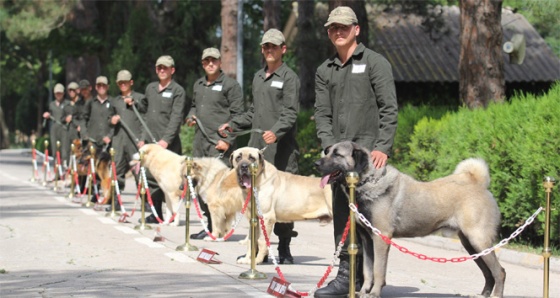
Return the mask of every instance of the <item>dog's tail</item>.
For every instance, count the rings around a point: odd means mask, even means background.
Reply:
[[[490,183],[490,176],[488,166],[484,160],[479,158],[470,158],[465,160],[464,160],[458,164],[454,172],[454,174],[466,173],[471,175],[471,176],[476,183],[480,184],[486,188],[488,188]]]

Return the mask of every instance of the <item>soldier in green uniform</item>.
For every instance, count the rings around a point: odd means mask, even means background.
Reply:
[[[225,163],[229,163],[229,157],[235,146],[235,137],[229,136],[226,138],[220,139],[217,133],[220,125],[230,120],[235,116],[244,112],[244,105],[241,87],[238,82],[221,71],[221,56],[219,50],[215,48],[206,48],[202,54],[202,66],[206,75],[195,82],[193,88],[193,100],[191,108],[186,121],[189,126],[198,125],[193,142],[193,157],[216,157],[220,156]],[[203,200],[199,200],[201,209],[203,210],[208,220],[208,227],[211,231],[212,224],[211,215],[207,205]],[[190,235],[191,239],[203,239],[207,233],[203,230],[198,233]],[[207,135],[202,132],[203,128]]]
[[[296,122],[299,109],[299,94],[300,82],[297,74],[286,65],[282,59],[287,50],[283,33],[276,29],[270,29],[263,36],[261,43],[261,51],[266,61],[266,66],[255,74],[252,85],[253,97],[253,102],[248,111],[224,124],[220,128],[221,134],[225,130],[233,131],[250,127],[264,131],[264,133],[252,132],[248,145],[257,148],[266,148],[263,153],[266,160],[275,165],[279,170],[297,174],[299,149],[296,140]],[[294,263],[289,246],[292,237],[298,236],[293,229],[294,223],[276,223],[274,229],[275,234],[280,238],[278,247],[280,263]]]
[[[116,81],[120,90],[120,94],[112,99],[112,104],[115,114],[111,120],[111,124],[114,125],[114,133],[112,145],[115,150],[115,163],[119,189],[123,190],[125,186],[125,176],[127,171],[130,170],[130,163],[133,159],[133,155],[138,154],[138,144],[142,135],[142,125],[134,111],[132,105],[141,101],[145,98],[144,94],[137,92],[132,89],[134,82],[132,79],[132,74],[127,70],[122,70],[117,73],[117,77]],[[138,182],[138,176],[134,175],[137,184]],[[120,210],[120,205],[116,208]]]
[[[70,144],[76,139],[80,139],[79,127],[81,123],[82,116],[83,110],[85,103],[78,94],[79,85],[75,82],[71,82],[67,87],[69,98],[69,104],[65,106],[63,116],[63,120],[62,122],[68,126],[68,132],[67,143],[63,146],[67,152],[67,156],[70,157],[71,154],[70,149],[71,149]]]
[[[86,102],[83,115],[84,121],[86,122],[87,132],[87,138],[93,142],[94,142],[97,149],[106,151],[109,147],[114,131],[113,126],[111,123],[111,119],[114,114],[110,98],[107,93],[108,89],[108,79],[104,76],[99,76],[96,80],[96,86],[97,96],[92,100]]]
[[[67,143],[67,130],[66,126],[62,123],[64,112],[65,106],[69,104],[68,100],[64,100],[64,87],[61,83],[57,83],[53,90],[55,96],[55,100],[50,103],[47,111],[43,113],[43,118],[52,120],[50,124],[50,143],[51,147],[50,156],[56,157],[57,141],[60,142],[61,148],[61,160],[68,160],[67,152],[63,150],[62,146]]]
[[[159,81],[150,83],[147,87],[145,93],[145,98],[138,103],[139,110],[145,113],[146,122],[148,129],[144,128],[142,136],[138,147],[143,146],[145,142],[154,142],[162,147],[178,154],[182,154],[181,142],[179,135],[181,125],[186,114],[190,108],[191,104],[191,100],[187,99],[184,88],[174,81],[172,77],[175,72],[174,61],[171,56],[166,55],[158,58],[156,62],[155,69]],[[148,177],[150,187],[150,191],[153,201],[154,207],[160,218],[163,220],[162,209],[162,204],[164,199],[164,195],[160,188],[152,177]],[[153,214],[146,218],[146,222],[151,223],[158,223]]]
[[[356,142],[370,149],[374,167],[379,168],[384,166],[389,156],[397,126],[397,116],[398,108],[395,88],[391,65],[384,57],[358,43],[356,39],[360,32],[360,27],[357,22],[357,17],[351,8],[342,6],[336,8],[331,12],[325,25],[330,39],[338,52],[317,68],[315,84],[316,93],[315,114],[317,133],[325,150],[335,143],[346,140]],[[327,286],[316,291],[314,297],[346,297],[349,292],[349,257],[347,249],[348,240],[341,251],[338,275]],[[333,219],[335,247],[340,242],[350,211],[347,198],[341,184],[334,184],[333,189]],[[356,290],[359,290],[363,281],[362,267],[358,264]],[[361,253],[357,259],[361,261]]]

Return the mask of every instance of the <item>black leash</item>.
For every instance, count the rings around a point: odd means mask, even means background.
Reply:
[[[134,112],[141,123],[143,127],[149,135],[152,140],[153,143],[157,143],[157,142],[154,136],[149,129],[147,125],[138,111],[134,104],[132,104],[132,107]]]

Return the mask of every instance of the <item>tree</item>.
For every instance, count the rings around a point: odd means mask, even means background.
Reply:
[[[461,13],[460,20],[461,28],[460,41],[461,47],[459,61],[459,72],[460,76],[459,91],[461,101],[470,108],[486,107],[490,101],[503,102],[505,95],[504,63],[501,48],[503,36],[501,24],[501,16],[502,0],[460,0],[460,7]]]
[[[221,50],[222,68],[225,74],[226,74],[233,78],[236,78],[237,72],[237,30],[238,0],[221,0],[222,7],[221,10],[221,17],[222,39]]]

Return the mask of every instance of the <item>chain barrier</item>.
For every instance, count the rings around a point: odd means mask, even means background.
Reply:
[[[350,217],[349,217],[344,230],[340,241],[338,244],[330,264],[327,268],[325,272],[316,285],[308,292],[302,292],[294,289],[290,283],[290,290],[296,293],[301,296],[313,296],[314,292],[321,287],[329,276],[336,263],[338,259],[343,246],[349,233],[350,227]],[[286,281],[286,280],[282,271],[275,256],[270,248],[270,242],[265,226],[264,222],[264,218],[261,211],[259,203],[258,194],[256,187],[252,187],[252,191],[254,192],[255,201],[257,209],[257,213],[262,231],[265,238],[266,243],[268,250],[269,255],[273,262],[275,270],[282,281]]]
[[[428,260],[433,262],[442,263],[452,262],[453,263],[464,262],[468,260],[474,260],[480,257],[484,256],[505,245],[512,239],[519,235],[525,228],[533,222],[536,217],[544,208],[539,207],[536,212],[527,219],[524,224],[515,231],[507,238],[502,240],[494,246],[486,249],[477,254],[471,255],[465,257],[451,258],[450,259],[444,258],[429,257],[423,254],[413,252],[404,247],[399,245],[392,241],[390,237],[382,234],[380,230],[372,226],[372,225],[358,210],[354,204],[350,204],[349,207],[358,217],[362,223],[370,229],[373,233],[382,238],[386,243],[395,247],[400,251],[406,254],[409,254],[421,260]]]
[[[198,198],[195,192],[194,187],[191,176],[187,176],[189,191],[194,204],[197,215],[205,232],[213,241],[217,241],[221,242],[225,241],[231,237],[244,215],[250,201],[251,196],[251,192],[249,191],[246,199],[244,202],[241,212],[236,215],[236,219],[229,232],[224,235],[226,236],[219,238],[215,237],[208,229],[208,225],[204,219],[200,210],[198,202]]]

